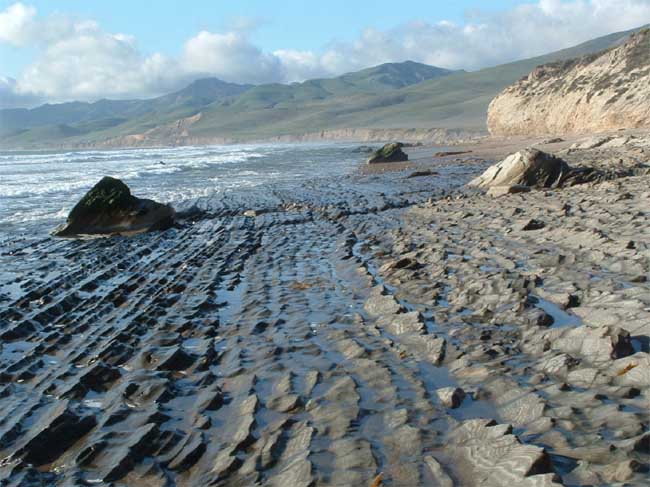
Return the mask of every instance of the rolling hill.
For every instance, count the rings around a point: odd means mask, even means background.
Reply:
[[[250,86],[229,84],[213,78],[196,81],[181,91],[150,100],[100,101],[93,103],[71,103],[44,106],[29,110],[0,110],[0,146],[10,148],[54,145],[67,147],[196,144],[215,142],[257,140],[344,129],[462,129],[479,132],[486,132],[486,111],[491,100],[506,87],[523,77],[539,65],[595,53],[623,43],[636,29],[598,38],[568,49],[533,58],[472,72],[447,70],[414,62],[390,63],[329,79],[317,79],[299,83]]]

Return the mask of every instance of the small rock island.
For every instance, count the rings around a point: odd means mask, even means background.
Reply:
[[[399,142],[396,142],[385,145],[373,153],[367,160],[367,164],[401,162],[408,161],[408,155],[402,151],[404,144]]]

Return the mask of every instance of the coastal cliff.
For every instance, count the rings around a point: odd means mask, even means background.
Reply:
[[[506,89],[491,102],[488,111],[488,129],[492,135],[521,135],[574,134],[650,126],[650,29],[645,29],[631,36],[624,44],[604,52],[572,60],[539,66],[526,77]]]
[[[193,124],[201,119],[201,113],[194,116],[179,120],[173,123],[151,129],[142,133],[116,137],[101,141],[73,144],[73,148],[96,148],[109,149],[131,147],[147,147],[162,146],[166,147],[248,143],[293,143],[349,141],[360,142],[384,142],[388,140],[400,140],[412,143],[426,143],[442,145],[465,143],[479,140],[486,136],[485,132],[474,130],[434,128],[429,129],[421,128],[401,128],[387,129],[357,128],[326,130],[301,134],[291,134],[263,137],[194,136],[187,129]],[[70,143],[65,146],[70,148]]]

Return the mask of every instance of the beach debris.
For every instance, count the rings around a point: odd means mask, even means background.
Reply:
[[[173,226],[175,219],[175,210],[170,206],[147,199],[141,199],[133,196],[127,185],[118,179],[106,176],[99,181],[75,206],[69,214],[65,225],[55,229],[54,235],[61,237],[74,237],[82,235],[96,235],[131,234],[157,230],[164,230]]]
[[[387,144],[381,148],[374,152],[372,156],[367,160],[367,164],[397,162],[403,162],[408,160],[408,155],[402,151],[404,144],[399,142]]]
[[[472,151],[470,150],[468,151],[443,151],[437,152],[433,154],[433,157],[439,158],[443,157],[454,156],[471,153]]]
[[[439,173],[435,171],[427,170],[424,170],[420,171],[416,171],[410,174],[406,177],[407,179],[419,177],[430,176],[435,175],[439,175]]]
[[[376,476],[372,483],[371,482],[370,487],[382,487],[383,485],[383,473],[380,473],[380,474]]]

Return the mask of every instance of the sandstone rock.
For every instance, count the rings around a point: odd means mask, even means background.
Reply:
[[[493,421],[485,419],[473,419],[465,421],[451,433],[446,446],[446,452],[461,469],[455,472],[459,485],[480,485],[485,486],[522,485],[559,486],[551,465],[550,458],[543,449],[537,446],[521,444],[515,436],[511,434],[511,427],[507,425],[498,425]]]
[[[487,188],[498,186],[515,186],[519,185],[539,187],[554,187],[559,185],[564,177],[569,173],[570,169],[566,162],[555,156],[541,151],[537,149],[529,148],[511,155],[502,161],[490,167],[481,175],[474,179],[468,184],[470,187]]]
[[[58,228],[54,231],[54,235],[62,237],[72,237],[82,235],[98,235],[128,233],[139,233],[170,228],[174,224],[175,212],[171,207],[150,200],[137,198],[132,195],[129,189],[122,181],[109,177],[104,177],[77,203],[70,213],[64,226]]]
[[[399,335],[415,333],[420,334],[424,333],[426,329],[425,325],[419,312],[410,312],[379,317],[377,324],[380,328],[386,329],[390,333],[394,335]],[[393,309],[398,310],[391,304],[386,309]],[[372,308],[366,308],[370,309],[369,314],[371,314]],[[392,301],[387,301],[386,303],[392,303]],[[387,295],[382,298],[389,298]]]
[[[466,394],[461,388],[455,387],[448,387],[444,388],[441,388],[436,391],[438,398],[442,404],[446,407],[454,409],[459,407],[466,396]]]
[[[424,461],[430,472],[432,476],[435,481],[435,485],[442,487],[453,487],[454,485],[453,480],[449,476],[443,469],[439,462],[431,456],[424,457]]]
[[[648,468],[635,460],[624,460],[626,461],[608,465],[602,469],[601,474],[603,478],[606,482],[624,482],[633,477],[636,472],[647,472]]]
[[[650,106],[647,102],[650,96],[650,29],[646,29],[630,37],[625,44],[604,52],[577,59],[558,62],[537,67],[526,77],[505,90],[492,101],[488,110],[488,129],[494,135],[517,135],[583,133],[650,126]]]
[[[636,354],[614,361],[608,370],[609,374],[613,376],[615,383],[619,385],[635,387],[642,389],[646,388],[650,388],[650,354],[643,352],[637,352]]]
[[[581,140],[571,145],[571,150],[588,150],[600,147],[613,139],[613,136],[595,136],[582,140]]]
[[[599,374],[598,369],[592,368],[579,368],[581,369],[574,370],[568,373],[566,380],[569,385],[574,386],[586,388],[592,387],[598,380]]]
[[[383,286],[374,287],[372,294],[365,303],[364,308],[368,314],[375,317],[380,316],[392,315],[403,312],[403,308],[392,295],[383,295],[384,290]]]
[[[374,152],[374,154],[367,159],[367,164],[397,162],[408,161],[408,155],[402,151],[403,144],[398,142],[384,145],[383,147]]]
[[[597,364],[606,363],[614,359],[624,357],[634,352],[631,344],[629,333],[616,327],[608,326],[593,328],[586,326],[581,326],[576,328],[568,330],[561,336],[552,341],[551,347],[575,357],[578,356],[584,358],[588,363]]]

